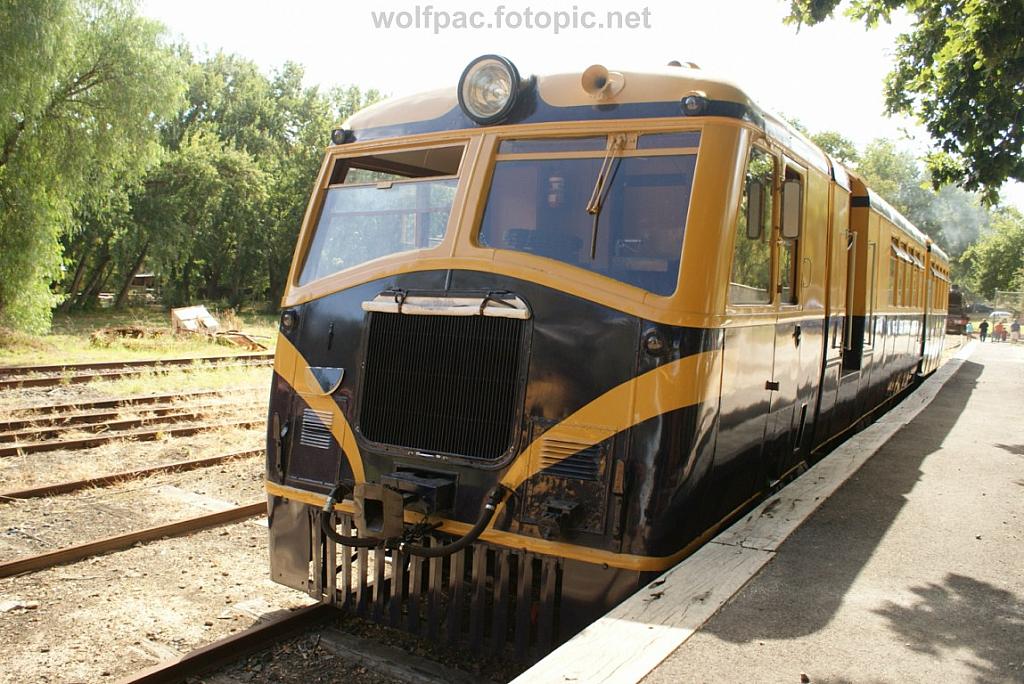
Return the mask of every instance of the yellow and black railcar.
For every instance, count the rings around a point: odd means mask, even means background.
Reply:
[[[547,649],[687,555],[744,507],[805,466],[811,456],[936,366],[941,346],[948,260],[931,242],[855,177],[734,85],[675,65],[651,72],[610,72],[605,68],[525,78],[504,58],[487,56],[470,63],[456,88],[378,104],[359,113],[335,131],[304,221],[284,298],[270,409],[267,474],[272,578],[323,599],[428,635],[516,646],[521,655]]]

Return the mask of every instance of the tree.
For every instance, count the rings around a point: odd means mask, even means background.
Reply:
[[[920,229],[934,239],[942,249],[955,259],[988,227],[989,215],[978,195],[950,185],[944,185],[936,192],[932,190],[928,176],[921,171],[917,160],[909,151],[899,149],[891,141],[880,139],[868,143],[855,169],[869,187],[885,199]]]
[[[837,132],[833,131],[824,131],[811,135],[810,139],[823,150],[838,161],[846,165],[855,165],[859,160],[860,156],[854,143]]]
[[[0,153],[0,323],[33,330],[46,329],[55,297],[49,286],[63,267],[61,237],[72,228],[76,208],[108,192],[121,179],[136,174],[151,163],[157,149],[154,121],[176,108],[181,86],[177,59],[162,42],[162,26],[138,15],[132,2],[125,0],[9,0],[0,6]]]
[[[967,280],[972,290],[982,293],[986,298],[992,298],[997,290],[1024,290],[1024,214],[1013,208],[1002,208],[993,214],[991,230],[986,232],[978,241],[964,252],[961,260],[967,271]]]
[[[898,37],[894,65],[884,84],[887,112],[914,115],[925,125],[937,149],[926,159],[934,188],[951,182],[971,191],[982,191],[987,204],[996,203],[1001,184],[1009,178],[1024,182],[1024,115],[1024,4],[1019,0],[854,0],[846,14],[871,26],[889,18],[892,11],[902,9],[914,16],[914,30]],[[786,21],[797,26],[818,24],[831,16],[843,0],[790,0],[791,11]]]

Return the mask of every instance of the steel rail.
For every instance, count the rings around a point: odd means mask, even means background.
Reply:
[[[41,387],[68,384],[79,384],[98,379],[114,379],[135,376],[155,371],[160,372],[175,370],[189,370],[183,366],[154,366],[143,368],[132,368],[107,372],[73,375],[66,375],[35,377],[7,377],[0,379],[0,389]],[[270,366],[274,361],[265,359],[257,359],[238,363],[217,363],[190,369],[197,370],[222,369],[229,368]]]
[[[172,423],[198,419],[216,410],[237,410],[246,408],[246,403],[236,402],[220,402],[211,404],[202,404],[197,406],[179,405],[157,409],[138,409],[156,414],[118,420],[87,420],[83,422],[64,422],[43,426],[34,426],[30,421],[29,426],[0,432],[0,443],[8,443],[32,439],[36,440],[49,439],[70,431],[99,432],[107,430],[118,430],[141,427],[158,423]],[[112,418],[117,418],[119,411],[106,414]],[[96,418],[96,414],[81,417],[88,419]],[[0,424],[0,429],[6,428],[5,424]],[[252,405],[257,402],[247,402]]]
[[[266,501],[253,503],[199,516],[76,545],[37,555],[20,558],[0,564],[0,578],[13,576],[83,559],[88,557],[125,549],[141,542],[146,542],[168,537],[177,536],[266,513]]]
[[[145,405],[170,403],[179,400],[234,394],[239,392],[261,390],[261,387],[235,387],[225,389],[178,392],[174,393],[117,397],[86,402],[73,402],[58,404],[47,404],[11,409],[11,412],[17,416],[6,423],[52,417],[57,421],[66,412],[122,408]]]
[[[162,662],[118,680],[118,684],[161,684],[184,681],[189,678],[201,675],[219,666],[232,662],[261,650],[272,644],[325,621],[339,612],[332,606],[325,603],[318,603],[295,610],[291,613],[254,626],[246,630],[226,637],[172,660]]]
[[[189,365],[198,361],[218,361],[244,359],[272,359],[274,355],[272,351],[263,353],[233,354],[202,357],[176,357],[172,358],[102,362],[89,362],[74,364],[4,366],[0,366],[0,376],[36,373],[46,373],[75,371],[134,368],[146,366],[174,366]]]
[[[140,431],[125,431],[108,433],[61,441],[49,441],[7,444],[0,446],[0,458],[63,449],[81,449],[94,447],[123,439],[142,441],[151,441],[169,436],[190,436],[210,429],[225,428],[249,428],[265,424],[265,420],[249,420],[231,423],[204,423],[179,427],[167,426],[155,429]]]
[[[122,482],[159,474],[183,472],[221,464],[234,460],[263,455],[264,449],[256,449],[202,458],[179,461],[157,466],[105,475],[81,480],[61,482],[24,489],[0,493],[0,504],[21,500],[54,496],[92,488],[111,486]]]
[[[263,402],[255,397],[251,399],[229,399],[221,402],[203,403],[196,405],[184,402],[130,404],[111,409],[90,410],[64,413],[43,413],[39,415],[29,415],[0,422],[0,431],[7,432],[26,428],[55,426],[59,427],[100,423],[117,418],[127,412],[148,414],[152,416],[166,415],[175,411],[222,406],[239,406],[249,403]]]

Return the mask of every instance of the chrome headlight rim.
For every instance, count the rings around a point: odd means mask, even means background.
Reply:
[[[509,116],[519,102],[523,81],[517,68],[511,60],[497,54],[485,54],[474,59],[467,65],[459,79],[457,95],[460,108],[471,120],[480,125],[489,125],[501,122]],[[484,115],[474,110],[467,101],[465,92],[468,78],[486,62],[496,62],[507,74],[510,82],[509,87],[509,94],[503,106],[496,112]]]

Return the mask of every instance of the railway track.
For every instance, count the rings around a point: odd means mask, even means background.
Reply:
[[[199,364],[207,364],[212,368],[228,368],[244,366],[267,366],[273,363],[273,353],[195,357],[100,363],[41,366],[14,366],[0,367],[0,389],[40,387],[89,382],[96,379],[112,379],[134,376],[152,372],[186,368]]]
[[[242,403],[235,400],[220,402],[201,403],[197,406],[183,403],[179,399],[194,399],[201,402],[204,398],[217,399],[252,390],[239,388],[232,390],[223,390],[176,395],[152,395],[161,398],[161,401],[148,401],[149,397],[141,397],[146,401],[134,401],[130,398],[126,398],[78,404],[67,404],[54,407],[45,406],[38,409],[23,409],[14,411],[15,416],[4,420],[0,420],[0,434],[17,430],[51,426],[61,427],[102,423],[115,419],[127,412],[156,416],[167,415],[190,408],[196,409],[221,405],[227,406]]]
[[[93,447],[124,439],[138,441],[151,441],[168,437],[188,436],[209,430],[224,428],[249,428],[263,425],[266,421],[262,418],[232,422],[196,423],[181,426],[169,425],[143,430],[131,430],[97,434],[62,440],[0,444],[0,458],[26,454],[65,449],[81,449]]]
[[[24,419],[35,419],[40,420],[44,417],[51,416],[58,418],[62,415],[71,415],[75,413],[102,410],[125,409],[148,405],[170,404],[178,401],[237,394],[246,391],[253,391],[254,388],[237,387],[224,389],[189,391],[163,394],[123,396],[84,402],[71,402],[56,404],[50,403],[24,407],[11,410],[15,417],[2,425]]]
[[[0,564],[0,578],[32,572],[102,554],[125,549],[137,544],[156,540],[166,537],[178,536],[259,515],[266,514],[266,501],[259,501],[245,505],[232,507],[224,510],[206,514],[71,546],[40,554],[20,558]]]
[[[138,410],[149,414],[132,418],[117,419],[121,412],[117,411],[74,415],[65,417],[48,417],[44,420],[51,424],[42,426],[30,419],[15,421],[13,428],[0,422],[0,444],[15,442],[51,439],[67,432],[80,431],[95,433],[141,427],[158,423],[172,423],[199,419],[211,412],[220,409],[242,409],[247,404],[227,401],[195,406],[172,405]],[[253,409],[257,402],[250,402]]]
[[[336,609],[326,604],[319,603],[299,609],[291,613],[255,626],[247,630],[228,636],[173,660],[163,662],[119,680],[119,684],[158,684],[184,681],[190,677],[201,675],[217,667],[259,651],[278,641],[324,622],[337,613]]]
[[[183,472],[221,464],[235,460],[262,455],[264,449],[257,449],[223,454],[202,458],[178,461],[166,464],[79,480],[62,482],[0,493],[0,504],[7,502],[61,495],[85,489],[110,486],[122,482],[160,474]]]

